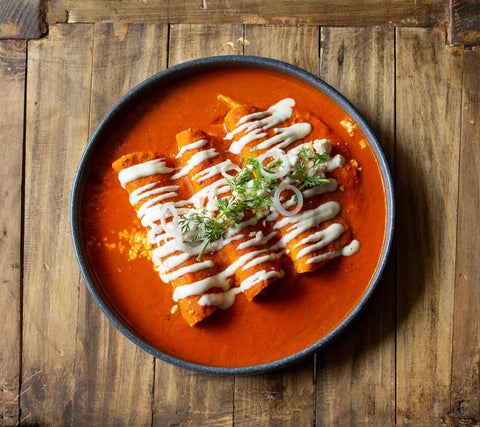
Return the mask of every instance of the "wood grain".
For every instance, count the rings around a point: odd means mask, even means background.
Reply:
[[[321,425],[393,425],[395,417],[395,293],[394,260],[392,260],[376,295],[367,307],[365,312],[346,333],[317,356],[316,409],[316,421]],[[394,62],[395,47],[394,42],[394,30],[390,28],[326,28],[321,31],[321,54],[320,77],[348,98],[372,127],[387,154],[390,164],[394,164],[395,141],[394,132],[394,81],[395,77]]]
[[[398,228],[397,243],[397,423],[408,425],[438,425],[444,422],[449,410],[449,396],[451,369],[451,346],[452,340],[457,210],[458,171],[462,86],[462,52],[446,48],[442,34],[429,29],[397,29],[396,71],[397,175]]]
[[[0,38],[21,39],[39,38],[48,30],[43,18],[44,13],[45,1],[41,0],[0,0]]]
[[[451,415],[453,424],[476,425],[480,423],[480,294],[479,288],[480,278],[480,269],[478,257],[478,243],[480,239],[480,182],[479,178],[480,158],[480,51],[464,51],[462,127],[459,178],[457,243],[456,260],[454,325],[453,333]]]
[[[0,297],[0,311],[2,318],[0,325],[0,334],[2,341],[0,348],[0,426],[15,425],[19,418],[20,353],[21,319],[21,266],[22,196],[24,118],[24,104],[26,53],[26,43],[22,41],[0,41],[0,79],[3,96],[9,101],[0,103],[0,127],[2,134],[0,141],[0,149],[2,153],[2,166],[0,170],[0,193],[2,202],[0,206],[0,268],[1,274]]]
[[[314,389],[313,384],[314,380],[313,357],[309,357],[304,361],[278,371],[257,376],[237,377],[235,383],[235,426],[310,426],[314,426]]]
[[[195,59],[202,57],[235,54],[242,54],[243,50],[243,26],[240,25],[181,24],[170,26],[170,36],[171,42],[169,46],[169,66]]]
[[[476,0],[451,0],[449,8],[448,38],[448,42],[453,45],[476,46],[480,44],[480,3]]]
[[[51,0],[51,20],[73,23],[106,21],[113,22],[159,22],[200,24],[204,23],[253,24],[282,24],[349,25],[387,25],[432,26],[445,18],[449,0],[425,0],[421,2],[414,2],[407,0],[359,0],[354,2],[350,0],[329,1],[325,0],[303,0],[299,1],[279,0],[273,4],[259,0],[247,0],[240,2],[232,0],[198,0],[194,2],[186,0],[150,0],[146,1],[130,0]]]
[[[69,220],[69,200],[75,170],[88,137],[93,31],[93,25],[61,25],[50,28],[50,38],[28,43],[28,77],[26,129],[25,183],[24,305],[21,406],[22,410],[22,422],[41,425],[68,424],[72,422],[78,302],[80,278],[70,239]]]
[[[157,360],[155,374],[154,416],[153,424],[158,426],[173,425],[216,425],[220,426],[232,424],[233,415],[234,377],[217,377],[210,375],[190,372]],[[232,48],[236,49],[238,39],[242,37],[243,31],[242,27],[237,25],[221,25],[217,26],[205,25],[181,25],[171,25],[170,34],[168,65],[171,66],[203,56],[226,54],[231,52]]]
[[[284,61],[302,68],[314,74],[318,74],[319,60],[318,56],[320,35],[318,26],[268,26],[252,25],[246,27],[244,44],[245,46],[244,51],[246,55],[262,56]]]
[[[80,419],[90,425],[150,425],[152,417],[151,405],[154,371],[154,359],[123,336],[103,314],[91,297],[86,286],[82,284],[80,291],[77,346],[75,373],[74,420]],[[92,89],[89,133],[91,134],[109,109],[129,90],[140,82],[166,67],[168,28],[164,25],[140,24],[95,24],[92,78]]]
[[[303,362],[275,373],[255,376],[237,377],[235,383],[235,425],[275,425],[308,426],[314,424],[314,375],[313,356]],[[318,71],[319,28],[312,26],[303,27],[289,26],[264,26],[254,25],[245,27],[245,45],[244,54],[249,55],[258,55],[286,61],[311,71]],[[302,49],[297,48],[302,45]]]

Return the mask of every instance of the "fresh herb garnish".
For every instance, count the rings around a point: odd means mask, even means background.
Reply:
[[[329,155],[316,153],[311,147],[303,147],[298,154],[298,158],[295,164],[293,173],[287,175],[291,180],[297,181],[301,184],[299,188],[301,190],[306,187],[314,187],[322,183],[329,182],[329,179],[316,177],[311,175],[311,171],[327,161],[331,159]]]
[[[243,166],[239,172],[229,178],[225,178],[231,189],[231,196],[218,199],[215,206],[215,215],[205,210],[186,215],[178,219],[182,234],[190,241],[203,241],[203,246],[197,258],[200,261],[211,242],[225,238],[228,228],[237,225],[246,217],[252,215],[257,219],[274,205],[272,197],[273,192],[279,184],[279,180],[265,176],[262,169],[269,173],[276,173],[283,165],[281,160],[277,159],[261,166],[259,160],[255,158],[255,150],[247,159],[241,158],[240,162]],[[328,155],[316,153],[312,147],[303,147],[299,152],[292,172],[286,175],[291,180],[298,182],[301,190],[306,187],[313,187],[323,182],[329,182],[329,179],[313,177],[316,168],[330,159]]]

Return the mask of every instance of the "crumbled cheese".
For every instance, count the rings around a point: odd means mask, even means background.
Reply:
[[[359,171],[363,170],[362,169],[362,167],[361,167],[356,159],[351,159],[350,162],[353,167]]]
[[[357,125],[347,120],[344,120],[339,123],[347,130],[347,131],[350,136],[353,136],[354,132],[358,129]]]
[[[318,154],[325,154],[329,155],[331,151],[331,144],[330,140],[324,139],[318,140],[313,141],[313,146],[315,150]]]
[[[366,148],[367,145],[365,140],[363,139],[362,138],[359,142],[360,148],[362,149]]]
[[[131,260],[142,258],[152,259],[152,254],[153,246],[148,237],[146,230],[140,230],[133,228],[129,230],[123,230],[118,233],[119,242],[118,243],[118,249],[122,254],[127,246],[128,249],[128,259]]]

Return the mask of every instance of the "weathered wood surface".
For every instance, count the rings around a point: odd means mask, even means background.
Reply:
[[[21,39],[38,38],[44,34],[47,30],[47,26],[45,20],[45,14],[46,2],[43,0],[0,0],[0,38],[9,39]]]
[[[0,107],[3,152],[1,225],[4,232],[1,239],[2,283],[0,290],[4,343],[0,350],[0,425],[280,425],[478,425],[480,416],[480,352],[478,243],[479,233],[479,52],[445,47],[443,33],[425,29],[381,27],[364,28],[303,26],[203,24],[52,24],[48,39],[25,42],[0,41],[0,79],[5,100]],[[138,82],[169,65],[202,56],[232,53],[262,55],[286,60],[321,76],[347,96],[369,121],[382,142],[393,168],[397,189],[398,212],[396,249],[380,289],[358,321],[324,351],[292,367],[268,374],[248,377],[217,377],[185,371],[157,360],[135,347],[111,326],[89,295],[80,275],[71,248],[68,213],[71,184],[83,148],[100,119],[119,97]]]
[[[398,216],[397,255],[397,423],[408,425],[437,425],[444,422],[449,410],[455,269],[460,134],[462,105],[462,51],[450,50],[445,47],[443,35],[429,30],[397,29],[396,72],[396,148]]]
[[[75,170],[88,137],[88,121],[90,105],[93,38],[93,25],[66,26],[60,25],[50,28],[50,38],[28,43],[28,57],[26,123],[24,253],[22,379],[20,399],[22,422],[35,424],[70,423],[73,415],[76,341],[78,325],[80,277],[69,236],[69,199]]]
[[[85,285],[81,284],[79,302],[79,317],[78,322],[73,425],[81,413],[81,421],[90,425],[149,425],[151,421],[151,397],[154,384],[154,358],[141,350],[122,336],[100,311],[91,297]],[[89,135],[93,132],[102,118],[121,96],[140,82],[166,67],[167,59],[168,28],[164,25],[129,24],[97,24],[92,35],[94,45],[92,64],[92,80],[89,122]]]
[[[463,423],[468,426],[480,423],[480,269],[478,251],[480,239],[480,83],[480,51],[466,51],[464,55],[461,136],[461,146],[459,167],[458,213],[454,313],[452,364],[452,391],[450,399],[452,423]]]
[[[274,4],[260,0],[247,0],[243,1],[225,0],[166,1],[162,0],[50,0],[50,21],[74,23],[106,21],[113,22],[157,22],[180,23],[277,24],[356,25],[394,25],[417,26],[433,26],[447,18],[448,0],[427,0],[416,2],[408,0],[338,0],[333,2],[329,0],[304,0],[300,1],[278,0]]]
[[[459,45],[472,46],[480,44],[480,3],[476,0],[451,0],[449,9],[448,42],[453,45]]]
[[[20,362],[21,346],[20,338],[21,324],[21,263],[22,191],[24,94],[26,55],[26,43],[22,41],[0,41],[0,79],[3,95],[8,102],[0,102],[0,127],[2,134],[0,141],[2,156],[2,166],[0,170],[0,192],[2,201],[0,207],[0,269],[1,273],[0,292],[0,312],[3,320],[0,324],[0,334],[2,341],[0,348],[0,425],[12,425],[18,421],[19,409]]]
[[[394,263],[392,259],[376,296],[360,319],[340,340],[317,355],[316,418],[318,425],[393,425],[395,418],[395,289]],[[391,165],[395,165],[395,111],[394,28],[323,28],[321,35],[321,52],[320,77],[344,94],[367,120],[382,143]]]

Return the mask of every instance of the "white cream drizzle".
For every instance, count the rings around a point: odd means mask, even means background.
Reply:
[[[233,305],[236,296],[243,291],[240,287],[235,287],[223,292],[213,293],[209,293],[202,296],[199,300],[199,304],[203,306],[218,306],[219,308],[224,310],[229,308]]]
[[[188,266],[179,268],[173,272],[168,274],[164,273],[160,274],[163,281],[168,282],[178,279],[188,273],[192,273],[207,269],[213,267],[214,265],[213,261],[207,260],[208,261],[198,262],[194,263]]]
[[[133,191],[130,195],[129,198],[130,203],[134,206],[140,202],[143,199],[155,194],[158,194],[168,192],[176,192],[180,186],[173,185],[175,186],[170,186],[160,187],[150,190],[152,188],[159,184],[157,183],[150,183]],[[175,193],[174,197],[178,194]]]
[[[246,262],[260,254],[266,251],[264,248],[263,250],[253,251],[240,256],[237,260],[224,270],[217,274],[202,280],[186,285],[178,286],[174,291],[173,297],[175,301],[194,295],[201,295],[205,293],[210,289],[214,287],[218,287],[224,290],[227,290],[229,286],[228,278],[234,275],[235,271],[239,268]]]
[[[331,201],[289,217],[279,217],[278,212],[273,212],[263,221],[275,221],[274,229],[287,228],[287,232],[271,248],[254,250],[242,255],[224,270],[203,280],[177,287],[173,296],[175,301],[194,295],[203,295],[199,301],[200,305],[216,305],[224,309],[232,306],[236,295],[265,280],[284,277],[284,272],[275,270],[256,272],[241,283],[239,287],[230,288],[230,278],[239,269],[245,270],[280,257],[286,252],[290,252],[286,247],[287,243],[321,223],[336,216],[341,208],[339,203]],[[180,266],[199,253],[202,245],[190,248],[187,252],[180,250],[174,237],[156,223],[171,216],[163,207],[165,200],[177,198],[178,185],[160,187],[158,182],[145,185],[130,194],[130,203],[135,206],[144,199],[156,195],[143,204],[137,213],[143,226],[150,227],[148,234],[151,241],[158,245],[153,251],[153,261],[164,282],[176,280],[187,274],[213,268],[215,263],[210,260]],[[289,98],[282,100],[265,111],[244,116],[233,131],[226,135],[225,139],[230,140],[239,132],[247,132],[240,140],[232,142],[229,151],[238,155],[248,143],[267,136],[266,130],[274,128],[275,135],[255,146],[260,150],[277,149],[283,153],[283,148],[308,135],[312,129],[310,123],[296,123],[287,127],[275,128],[291,117],[295,101]],[[168,202],[180,214],[191,213],[190,205],[204,209],[206,201],[214,201],[220,195],[231,191],[228,182],[222,177],[195,194],[189,200]],[[304,247],[296,254],[298,259],[324,247],[339,237],[344,231],[344,226],[334,223],[324,230],[308,235],[293,247]],[[134,180],[162,173],[169,173],[175,170],[166,166],[164,159],[157,159],[122,170],[119,174],[119,179],[123,187]],[[186,175],[198,165],[220,154],[212,148],[195,153],[183,168],[170,178],[175,180]],[[192,179],[201,182],[213,177],[240,168],[228,159],[200,171]],[[225,241],[212,243],[207,250],[217,250],[246,236],[240,231],[257,223],[257,219],[253,218],[228,231]],[[295,162],[302,147],[311,145],[319,154],[329,154],[331,149],[330,141],[324,139],[300,145],[285,153],[290,163]],[[339,256],[350,256],[359,250],[359,242],[354,240],[348,245],[338,250],[309,258],[307,264],[319,262]],[[241,250],[251,247],[266,245],[278,233],[274,231],[266,235],[259,230],[254,237],[239,244],[236,249]],[[337,190],[338,182],[331,178],[328,183],[323,183],[303,191],[303,198]],[[323,164],[322,171],[331,172],[345,163],[343,157],[338,155]],[[207,140],[202,139],[181,148],[176,158],[180,158],[186,151],[201,149],[207,144]],[[208,293],[211,288],[220,288],[224,292]],[[284,206],[294,203],[293,199],[285,202]]]
[[[336,223],[329,226],[323,230],[310,235],[293,246],[295,247],[302,246],[308,243],[314,243],[304,248],[299,251],[296,257],[297,259],[301,258],[314,251],[322,248],[329,244],[338,238],[345,230],[343,225]]]
[[[338,202],[330,201],[316,207],[316,208],[304,211],[294,216],[288,217],[284,217],[274,224],[274,229],[279,229],[291,224],[287,234],[281,237],[281,239],[285,244],[297,237],[304,232],[327,220],[335,217],[340,211],[341,206]]]
[[[129,167],[120,171],[118,175],[119,180],[123,188],[129,183],[138,179],[145,177],[163,173],[168,173],[173,171],[174,169],[166,166],[165,159],[156,159],[149,161]]]
[[[206,139],[202,139],[182,147],[179,152],[176,156],[177,160],[179,158],[187,151],[201,148],[206,145],[208,141]]]
[[[199,301],[199,304],[203,306],[218,306],[219,308],[224,310],[229,308],[233,305],[236,295],[237,295],[249,289],[262,281],[272,278],[282,278],[285,274],[283,270],[278,271],[274,270],[268,271],[262,270],[257,272],[242,282],[240,286],[223,292],[213,293],[209,293],[202,296]]]
[[[203,150],[196,153],[192,156],[184,167],[176,174],[171,177],[172,181],[173,180],[177,179],[186,175],[197,166],[203,162],[207,160],[215,157],[219,155],[219,154],[214,148],[210,148],[212,149]]]
[[[205,180],[213,177],[220,174],[233,170],[240,171],[240,168],[234,163],[229,159],[200,171],[192,178],[198,182],[201,182]]]
[[[268,271],[263,270],[257,272],[245,280],[241,283],[240,288],[244,291],[254,286],[260,282],[266,280],[270,278],[282,278],[285,274],[283,270],[278,271],[274,270]]]
[[[292,107],[296,104],[292,98],[287,98],[280,101],[265,111],[250,114],[243,117],[239,120],[236,128],[225,136],[225,140],[232,140],[235,135],[241,132],[247,133],[237,141],[233,141],[230,146],[229,151],[235,154],[240,154],[243,148],[248,144],[267,135],[265,131],[276,126],[290,118],[293,112]],[[256,146],[259,149],[265,149],[277,144],[278,148],[282,148],[289,145],[296,140],[300,139],[312,132],[310,123],[297,123],[287,127],[274,129],[277,135]]]
[[[276,135],[264,141],[256,146],[257,150],[266,150],[275,145],[275,149],[281,149],[288,146],[297,140],[305,137],[311,132],[312,128],[309,123],[296,123],[288,127],[279,128],[275,128]]]
[[[263,235],[263,231],[258,231],[255,236],[255,237],[251,239],[241,243],[237,246],[237,249],[241,250],[249,247],[256,246],[262,246],[264,245],[276,235],[276,232],[272,232],[265,236]]]
[[[280,252],[276,253],[272,253],[258,257],[255,258],[246,264],[242,267],[242,271],[244,271],[248,269],[263,263],[265,262],[272,261],[281,257],[283,253]]]
[[[352,255],[358,251],[360,246],[359,242],[357,240],[353,240],[349,245],[342,248],[336,251],[334,251],[323,254],[317,255],[319,256],[312,257],[306,261],[307,264],[320,262],[323,261],[333,259],[340,256],[348,256]]]

